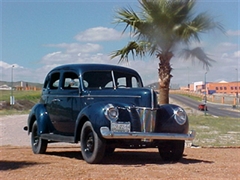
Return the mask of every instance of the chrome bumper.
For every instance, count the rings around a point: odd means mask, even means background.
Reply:
[[[191,141],[195,138],[196,132],[193,130],[188,134],[168,133],[162,133],[144,132],[114,132],[110,131],[108,127],[101,127],[100,130],[102,136],[106,139],[139,139],[158,140],[187,140]]]

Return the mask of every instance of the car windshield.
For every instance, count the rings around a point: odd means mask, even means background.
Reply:
[[[96,89],[115,88],[134,88],[142,86],[139,80],[138,77],[132,74],[120,72],[104,71],[91,71],[83,74],[83,84],[85,89]]]

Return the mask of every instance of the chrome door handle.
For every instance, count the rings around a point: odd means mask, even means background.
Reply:
[[[60,102],[62,100],[58,99],[53,99],[52,102]]]
[[[94,100],[94,98],[90,97],[91,98],[87,98],[87,100]]]

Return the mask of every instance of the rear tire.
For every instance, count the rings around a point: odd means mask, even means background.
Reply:
[[[165,161],[178,161],[182,158],[184,150],[185,142],[184,140],[176,140],[174,141],[165,141],[160,144],[158,148],[161,158]]]
[[[98,163],[103,159],[105,152],[106,144],[104,140],[99,138],[97,134],[94,130],[91,123],[88,121],[86,122],[85,122],[82,128],[80,139],[81,143],[81,151],[83,158],[86,162],[90,164],[94,164]]]
[[[34,154],[43,154],[45,153],[47,148],[48,142],[47,140],[41,139],[41,138],[38,134],[38,130],[37,121],[35,121],[32,126],[31,141],[32,150]]]

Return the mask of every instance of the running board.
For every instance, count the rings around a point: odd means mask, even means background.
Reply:
[[[54,134],[42,134],[39,136],[43,139],[50,141],[62,142],[75,143],[74,138],[73,136],[66,136]]]

